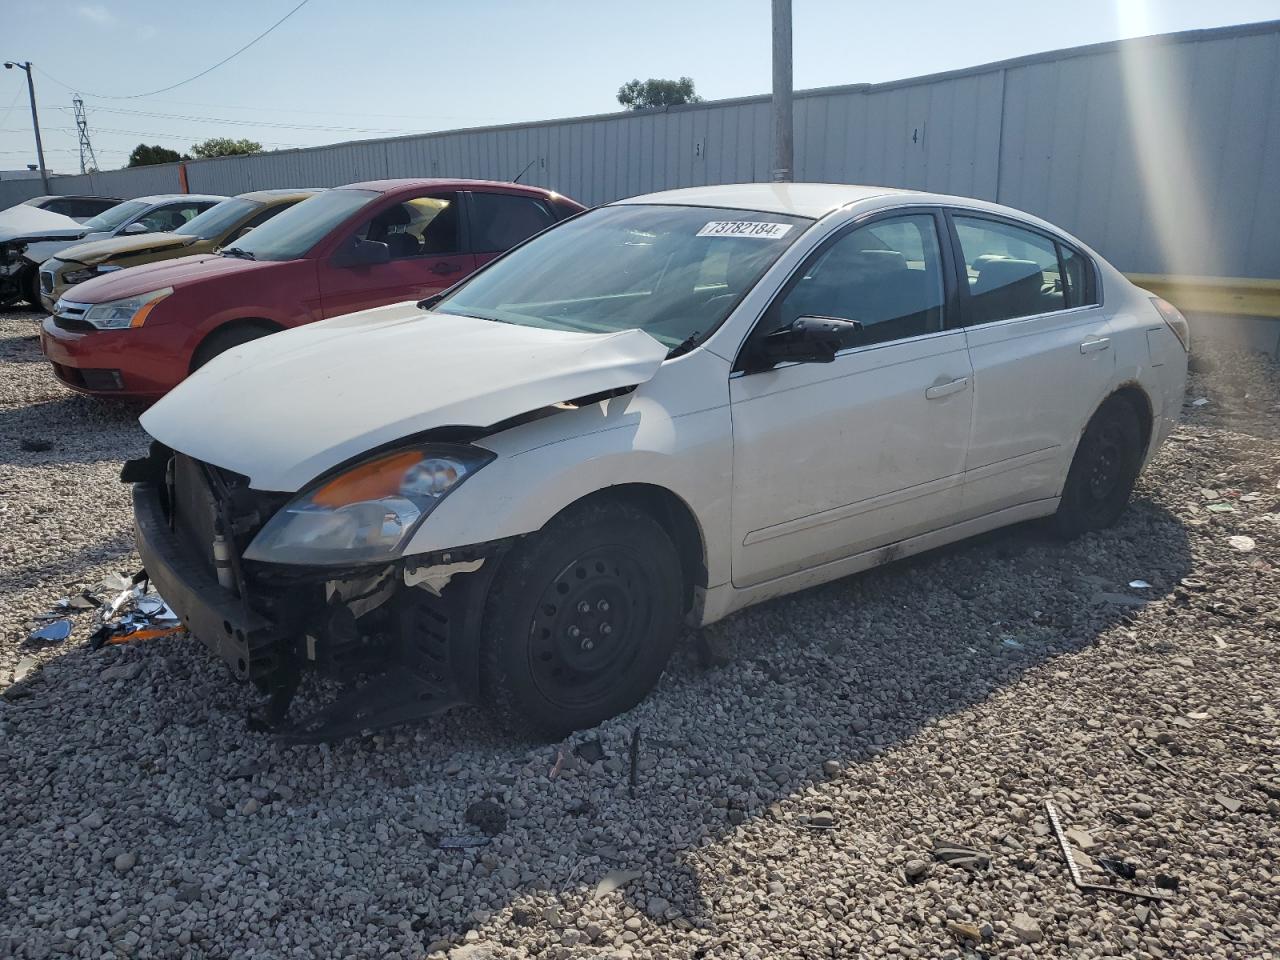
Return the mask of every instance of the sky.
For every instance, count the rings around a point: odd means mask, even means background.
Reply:
[[[142,141],[187,151],[193,143],[213,136],[248,137],[272,149],[476,126],[614,112],[618,86],[633,78],[690,76],[706,100],[768,93],[771,82],[770,0],[539,0],[363,0],[309,0],[274,31],[223,66],[167,92],[138,96],[186,80],[236,51],[297,6],[300,0],[222,0],[181,4],[166,0],[7,0],[0,58],[32,62],[47,163],[56,172],[80,171],[71,100],[77,90],[85,100],[91,138],[102,170],[123,166],[131,149]],[[870,2],[863,0],[793,0],[794,83],[797,89],[913,77],[1039,52],[1134,36],[1280,18],[1278,0],[1077,0],[1044,5],[1021,0]],[[36,162],[23,72],[0,70],[0,170]]]

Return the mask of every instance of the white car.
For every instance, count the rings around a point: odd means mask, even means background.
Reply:
[[[989,202],[884,188],[817,184],[751,184],[684,189],[628,199],[586,212],[529,240],[442,295],[313,323],[232,349],[197,372],[141,417],[156,442],[148,459],[130,463],[140,551],[152,580],[196,635],[274,697],[266,721],[290,738],[338,736],[432,713],[459,701],[483,702],[523,731],[556,737],[630,709],[660,678],[682,622],[702,627],[746,606],[1001,526],[1044,516],[1065,536],[1111,525],[1180,412],[1187,364],[1188,328],[1177,310],[1133,285],[1083,243],[1039,219]],[[371,678],[319,713],[287,725],[282,720],[300,672]]]

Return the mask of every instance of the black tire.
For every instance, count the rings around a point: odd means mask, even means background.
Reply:
[[[656,520],[639,509],[623,504],[597,501],[569,509],[515,547],[505,559],[487,598],[484,620],[483,695],[501,725],[511,733],[557,739],[627,711],[643,699],[660,678],[675,643],[681,618],[683,589],[681,563],[671,539]]]
[[[23,274],[20,282],[22,299],[29,305],[37,309],[41,309],[39,271],[38,266],[30,266]]]
[[[1089,422],[1081,438],[1068,473],[1059,507],[1052,519],[1053,528],[1060,537],[1073,538],[1090,531],[1108,527],[1115,523],[1125,509],[1142,465],[1143,454],[1142,431],[1138,415],[1132,404],[1122,397],[1114,396],[1104,401]]]
[[[192,373],[218,355],[234,347],[268,335],[277,332],[275,328],[259,324],[238,323],[219,328],[210,334],[200,345],[195,352],[191,366]]]

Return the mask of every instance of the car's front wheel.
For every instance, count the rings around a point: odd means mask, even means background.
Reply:
[[[486,603],[484,695],[502,723],[511,730],[556,739],[574,730],[593,726],[636,705],[658,681],[670,656],[679,627],[683,589],[680,558],[664,528],[648,514],[624,503],[588,502],[565,511],[538,533],[520,542],[504,560]]]
[[[1086,426],[1071,464],[1058,509],[1053,518],[1053,527],[1059,535],[1070,538],[1114,524],[1127,505],[1142,464],[1143,450],[1141,425],[1133,405],[1122,396],[1113,396],[1104,401]]]

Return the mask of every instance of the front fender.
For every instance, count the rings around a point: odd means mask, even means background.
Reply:
[[[404,554],[413,555],[534,533],[566,507],[601,490],[625,484],[646,484],[669,490],[689,507],[703,535],[709,586],[729,580],[729,520],[732,462],[731,420],[725,390],[725,402],[675,416],[651,394],[636,393],[580,409],[557,412],[542,420],[478,442],[498,453],[498,458],[474,475],[441,503],[412,538]]]

